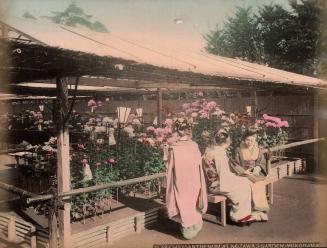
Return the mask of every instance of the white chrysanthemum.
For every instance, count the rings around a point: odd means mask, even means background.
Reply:
[[[139,119],[135,118],[134,118],[132,122],[133,125],[137,125],[138,126],[142,125],[142,124]]]
[[[113,124],[114,122],[113,118],[111,117],[105,117],[102,119],[102,123],[105,125],[106,124]]]
[[[93,131],[93,127],[88,125],[85,125],[84,127],[84,131],[87,132],[92,132]]]
[[[102,126],[96,126],[95,129],[96,134],[97,133],[106,132],[106,127]]]
[[[130,138],[134,137],[135,136],[134,132],[134,128],[130,125],[126,126],[123,130],[127,133]]]

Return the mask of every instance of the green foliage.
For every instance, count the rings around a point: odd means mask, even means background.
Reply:
[[[262,147],[266,148],[270,148],[286,143],[288,138],[288,134],[287,131],[280,128],[265,128],[267,129],[263,129],[259,132],[258,139],[258,144]]]
[[[71,3],[63,12],[55,11],[52,12],[53,16],[45,16],[45,18],[47,18],[52,21],[52,22],[69,26],[76,27],[79,25],[86,27],[93,31],[106,33],[109,31],[108,30],[103,24],[98,21],[91,21],[92,15],[86,14],[82,8],[78,7],[75,3]]]
[[[322,13],[326,13],[323,16],[322,21],[321,19],[322,29],[321,27],[322,32],[320,36],[318,41],[316,53],[316,57],[318,58],[317,69],[317,75],[318,77],[326,79],[327,77],[327,13],[327,4],[324,4],[322,8]]]
[[[258,14],[253,14],[250,8],[238,8],[234,17],[228,19],[222,28],[218,28],[212,31],[204,37],[207,41],[206,50],[210,53],[231,57],[238,57],[248,61],[266,64],[270,66],[307,75],[314,75],[316,72],[316,67],[319,62],[317,55],[317,48],[319,52],[321,45],[319,42],[323,30],[322,21],[322,2],[315,0],[302,0],[300,1],[290,1],[291,11],[286,10],[282,6],[275,4],[265,5],[259,8]]]
[[[27,11],[25,11],[25,14],[24,12],[23,17],[29,19],[33,19],[35,20],[38,19]]]
[[[108,31],[106,27],[101,23],[97,21],[93,22],[91,29],[95,31],[100,32],[107,33]]]
[[[261,147],[268,148],[272,148],[272,147],[287,143],[288,138],[288,134],[285,128],[289,127],[289,126],[288,122],[278,117],[270,116],[264,114],[262,118],[262,119],[256,121],[256,124],[258,128],[258,143]]]
[[[163,156],[161,151],[157,148],[149,146],[135,140],[122,135],[121,142],[118,146],[109,147],[106,145],[98,145],[88,142],[85,150],[76,150],[72,153],[71,170],[71,188],[82,188],[91,186],[135,178],[165,171],[165,166],[162,158]],[[71,211],[72,218],[75,219],[82,215],[82,210],[85,205],[91,205],[102,200],[110,197],[111,193],[110,189],[107,189],[79,195],[72,198],[71,203],[72,204]],[[83,169],[82,160],[87,159],[93,175],[93,179],[88,181],[83,181]],[[110,163],[109,160],[114,162]]]
[[[192,130],[192,139],[197,143],[202,154],[203,154],[208,145],[212,143],[212,138],[214,133],[221,124],[222,122],[221,116],[210,116],[212,117],[208,119],[206,118],[198,118],[196,121],[197,123]]]

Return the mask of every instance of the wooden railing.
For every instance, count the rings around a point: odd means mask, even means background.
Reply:
[[[166,174],[164,173],[158,173],[153,175],[130,179],[122,181],[114,182],[105,184],[97,185],[85,188],[80,188],[61,193],[55,196],[54,194],[38,195],[31,193],[19,188],[6,184],[0,182],[0,188],[2,188],[24,196],[29,196],[27,199],[27,204],[30,204],[34,202],[44,201],[49,200],[55,197],[63,198],[81,194],[88,193],[100,190],[114,188],[150,181],[155,179],[164,178]],[[267,149],[263,149],[263,153],[265,153],[268,173],[271,167],[271,156],[272,152],[289,148],[298,146],[317,142],[326,140],[324,138],[316,138],[318,139],[313,139],[286,144]]]
[[[65,192],[58,194],[58,197],[68,197],[85,193],[88,193],[100,190],[114,188],[135,184],[165,177],[166,173],[157,173],[149,176],[145,176],[137,178],[130,179],[122,181],[115,182],[104,184],[92,186],[91,187],[75,189],[67,192]],[[41,201],[49,200],[55,197],[53,194],[48,194],[46,195],[42,195],[34,197],[27,198],[27,204],[30,204],[34,202]]]

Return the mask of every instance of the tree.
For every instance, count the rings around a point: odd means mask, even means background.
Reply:
[[[318,58],[317,67],[317,76],[321,77],[322,78],[327,79],[327,1],[325,1],[321,3],[321,5],[322,13],[326,13],[322,16],[321,25],[321,33],[319,36],[317,48],[318,47],[316,51],[316,58]]]
[[[32,19],[36,20],[38,18],[35,17],[27,11],[25,11],[25,14],[24,12],[23,17],[28,19]]]
[[[50,20],[55,23],[66,25],[70,26],[75,27],[79,25],[86,27],[94,31],[101,32],[108,32],[107,28],[101,23],[97,21],[92,22],[94,21],[91,20],[92,16],[85,13],[83,9],[79,7],[74,3],[71,3],[63,12],[57,11],[53,11],[54,16],[44,16],[44,18],[46,18]]]
[[[237,11],[234,17],[229,18],[225,24],[223,29],[219,29],[219,27],[215,30],[204,36],[207,42],[206,50],[210,53],[218,55],[228,56],[233,57],[237,57],[251,61],[256,61],[258,54],[257,50],[256,37],[256,31],[255,20],[252,14],[251,8],[237,8]]]
[[[302,1],[290,0],[291,11],[285,10],[282,6],[275,4],[266,5],[260,8],[257,14],[253,14],[246,9],[239,8],[234,17],[229,19],[222,29],[216,29],[205,36],[207,43],[206,50],[210,53],[231,57],[239,57],[248,61],[266,64],[273,67],[308,75],[315,75],[318,61],[317,56],[317,52],[319,48],[319,41],[323,29],[321,23],[322,9],[320,0],[300,0]],[[245,21],[244,25],[240,24]]]
[[[259,10],[259,14],[257,18],[259,30],[263,44],[265,59],[266,62],[273,67],[309,75],[314,75],[317,62],[316,55],[316,49],[318,49],[318,40],[321,33],[320,21],[321,15],[321,10],[318,1],[306,1],[302,0],[301,2],[293,1],[289,1],[293,11],[289,12],[278,5],[270,6],[265,6]]]
[[[267,5],[259,9],[259,13],[256,17],[256,25],[261,48],[262,56],[262,61],[270,66],[286,70],[295,71],[295,67],[292,54],[292,46],[297,45],[295,44],[297,37],[297,29],[295,26],[295,21],[291,13],[282,8],[280,5]]]

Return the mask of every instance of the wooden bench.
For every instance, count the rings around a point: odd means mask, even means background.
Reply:
[[[220,203],[220,216],[221,217],[217,216],[218,222],[220,224],[223,226],[226,226],[226,200],[227,198],[223,195],[218,195],[208,194],[208,201],[209,203],[213,203],[215,204]],[[265,180],[264,181],[267,187],[267,192],[270,205],[271,204],[273,204],[273,182],[277,181],[278,180],[277,175],[272,175],[274,174],[267,176]]]
[[[209,203],[213,203],[215,204],[220,203],[220,217],[219,219],[217,215],[217,217],[218,223],[222,225],[222,226],[226,226],[226,200],[227,198],[223,195],[218,195],[208,194],[208,201]]]

